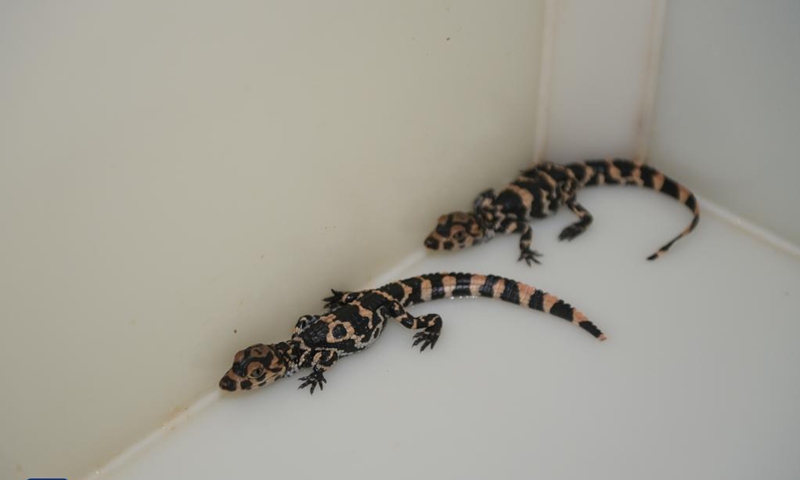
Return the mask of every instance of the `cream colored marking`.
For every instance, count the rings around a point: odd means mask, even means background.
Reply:
[[[498,282],[497,281],[493,287],[493,289],[492,294],[493,298],[500,298],[501,295],[505,288],[505,279],[501,278],[500,278]]]
[[[688,199],[691,194],[688,190],[681,185],[679,185],[679,197],[678,199],[680,202],[685,204],[687,199]]]
[[[402,303],[404,304],[410,297],[413,292],[413,289],[409,286],[404,283],[401,283],[404,292],[404,296],[401,302]]]
[[[431,233],[431,236],[435,239],[440,242],[440,244],[446,240],[446,238],[442,236],[442,235],[435,231]]]
[[[384,291],[381,290],[377,290],[374,292],[379,294],[388,300],[396,300],[390,294]]]
[[[579,182],[576,175],[575,174],[571,169],[564,167],[563,171],[568,177],[576,183],[580,183]]]
[[[544,171],[538,171],[538,176],[546,181],[553,190],[557,185],[557,182],[552,177],[550,174]]]
[[[453,221],[459,223],[466,223],[468,222],[470,218],[470,214],[469,214],[465,212],[457,212],[453,214]]]
[[[542,189],[539,190],[540,195],[539,197],[541,204],[541,212],[545,213],[549,215],[550,211],[549,206],[550,208],[550,202],[548,192]]]
[[[639,166],[637,164],[637,166],[632,172],[630,178],[632,180],[639,186],[643,186],[643,181],[641,177],[641,170]]]
[[[431,300],[432,286],[430,280],[426,278],[421,283],[421,288],[420,297],[422,301],[426,302]]]
[[[558,298],[554,296],[547,293],[545,293],[543,297],[543,311],[549,313],[552,307],[558,300]]]
[[[536,289],[528,285],[523,284],[519,284],[520,300],[520,305],[528,307],[529,302],[531,296],[535,293]]]
[[[608,169],[609,177],[615,179],[619,181],[623,180],[623,177],[619,168],[615,166],[611,160],[606,160],[606,161],[608,165]]]
[[[476,297],[480,295],[480,287],[486,282],[486,277],[482,275],[474,275],[471,280],[470,285],[470,292],[471,296]]]
[[[585,165],[585,173],[580,183],[581,185],[585,185],[588,181],[588,180],[594,176],[595,172],[593,168],[587,165]]]
[[[451,298],[455,289],[456,285],[456,278],[451,275],[446,275],[442,277],[442,282],[444,289],[446,298]]]
[[[337,321],[338,322],[331,323],[329,327],[328,340],[332,342],[340,341],[348,339],[354,336],[355,332],[354,327],[349,322],[345,322]],[[346,335],[342,338],[336,339],[332,336],[332,332],[333,328],[338,325],[343,325],[346,331]]]
[[[577,325],[588,320],[588,318],[581,312],[573,308],[573,320],[572,322]]]
[[[520,197],[524,206],[528,208],[533,204],[533,196],[529,190],[519,187],[515,185],[510,185],[505,188],[518,194]]]
[[[370,310],[363,307],[364,306],[359,305],[359,314],[364,317],[371,319],[373,315],[373,311]],[[337,321],[338,322],[333,322],[335,323],[339,322]]]
[[[365,317],[368,318],[368,328],[372,330],[381,320],[379,316],[373,311],[367,309],[368,314],[361,313],[361,311],[366,309],[360,309],[360,313]],[[396,300],[387,294],[382,295],[388,300],[395,303]]]
[[[597,182],[595,182],[599,185],[601,185],[605,184],[605,178],[603,174],[602,173],[597,175]]]
[[[657,191],[661,191],[661,189],[665,181],[664,175],[660,173],[655,173],[653,176],[653,189]]]

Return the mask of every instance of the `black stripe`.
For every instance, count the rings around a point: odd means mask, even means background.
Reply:
[[[379,293],[373,291],[366,294],[356,302],[350,305],[360,305],[369,310],[374,310],[382,306],[387,304],[389,301],[384,296]],[[354,311],[354,313],[358,311],[357,307]]]
[[[422,280],[418,277],[414,277],[403,280],[402,283],[411,288],[412,291],[408,298],[409,304],[418,303],[422,302],[421,295],[421,286]]]
[[[563,300],[559,300],[553,304],[551,308],[549,313],[560,318],[570,321],[574,320],[573,319],[573,308],[569,304],[562,301]]]
[[[442,275],[436,274],[433,274],[425,276],[430,280],[431,284],[431,298],[432,300],[444,298],[445,296],[445,292],[443,284],[443,279]]]
[[[530,298],[529,302],[528,307],[539,311],[543,311],[543,300],[544,292],[537,289],[534,293]]]
[[[396,300],[402,300],[405,294],[405,292],[401,284],[397,282],[395,282],[381,287],[381,290],[388,294]]]
[[[538,171],[538,167],[534,167],[520,172],[520,176],[528,178],[528,179],[532,179],[536,177]]]
[[[619,169],[622,176],[626,178],[630,177],[635,169],[635,165],[631,161],[623,159],[614,159],[613,162],[614,166]]]
[[[567,165],[567,169],[569,169],[575,176],[579,183],[584,183],[588,174],[588,169],[586,165],[582,163],[575,163]]]
[[[531,193],[533,196],[539,195],[539,191],[542,187],[541,179],[537,178],[527,178],[524,180],[515,180],[512,184]],[[514,192],[515,196],[517,194]]]
[[[677,183],[670,179],[664,176],[664,182],[662,186],[660,191],[677,199],[679,198],[679,188]]]
[[[646,165],[643,165],[640,170],[640,175],[643,181],[644,186],[652,189],[654,186],[653,181],[653,177],[656,172],[653,168]]]
[[[529,208],[519,194],[511,190],[503,189],[496,198],[495,205],[501,205],[508,211],[515,211],[521,209],[525,209]]]
[[[685,205],[693,211],[695,210],[696,206],[696,200],[694,196],[690,194],[685,203]]]
[[[520,304],[519,289],[517,282],[512,280],[506,279],[505,287],[500,297],[504,301],[516,304]]]
[[[493,290],[494,286],[501,278],[493,275],[487,275],[486,280],[479,290],[480,295],[486,297],[493,297]]]
[[[605,173],[608,165],[605,160],[601,159],[594,159],[590,160],[586,160],[584,163],[596,171],[601,171],[599,172]]]
[[[456,280],[456,285],[453,294],[454,297],[463,297],[471,295],[470,286],[472,278],[471,274],[459,273],[455,274]]]
[[[600,337],[602,334],[601,330],[597,327],[591,322],[587,320],[579,323],[579,326],[586,331],[591,334],[596,338]]]

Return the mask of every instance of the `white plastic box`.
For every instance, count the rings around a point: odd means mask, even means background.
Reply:
[[[792,1],[448,1],[345,2],[212,2],[7,2],[0,5],[0,281],[0,386],[0,478],[91,477],[115,479],[276,477],[315,478],[796,478],[800,470],[800,378],[795,340],[800,332],[800,225],[797,221],[800,133],[800,4]],[[549,316],[486,300],[458,300],[415,307],[414,314],[440,312],[446,329],[434,352],[417,353],[405,328],[389,328],[375,348],[337,364],[324,391],[308,396],[293,378],[246,396],[222,396],[214,387],[238,348],[285,339],[299,315],[319,311],[328,288],[353,289],[419,273],[449,270],[500,274],[544,288],[583,309],[610,337],[604,344]],[[534,269],[516,262],[516,238],[507,237],[459,254],[426,255],[420,244],[439,213],[466,208],[481,189],[501,186],[537,158],[565,162],[604,156],[640,157],[686,185],[702,198],[700,227],[657,263],[643,259],[687,224],[691,216],[671,199],[650,191],[607,187],[580,191],[581,201],[596,217],[589,231],[568,245],[555,240],[572,217],[568,211],[534,225],[534,246],[546,255]]]

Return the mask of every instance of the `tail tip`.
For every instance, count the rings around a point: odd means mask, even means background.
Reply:
[[[667,253],[667,252],[668,251],[663,249],[656,252],[648,257],[647,258],[648,261],[653,261],[663,256]]]
[[[597,337],[598,339],[598,340],[602,342],[607,340],[607,336],[605,334],[601,334]]]

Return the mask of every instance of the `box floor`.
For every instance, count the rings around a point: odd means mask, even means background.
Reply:
[[[689,211],[669,198],[650,191],[620,188],[599,188],[582,191],[578,199],[596,218],[587,233],[569,243],[557,242],[558,232],[575,218],[568,212],[534,223],[534,248],[543,253],[542,264],[531,268],[516,262],[518,237],[500,237],[488,244],[455,254],[432,254],[382,282],[426,272],[463,271],[503,275],[543,288],[584,311],[610,338],[602,343],[559,318],[486,299],[441,300],[411,308],[414,315],[438,311],[446,322],[436,350],[421,353],[411,347],[412,333],[393,323],[370,350],[342,360],[327,374],[328,384],[312,396],[298,389],[295,377],[246,395],[225,395],[119,467],[99,478],[120,480],[252,478],[396,479],[417,478],[458,479],[498,478],[591,479],[710,479],[795,478],[800,472],[800,275],[800,261],[712,215],[702,213],[699,227],[662,259],[651,263],[644,259],[691,221]],[[284,338],[251,338],[242,344],[280,341]],[[336,289],[358,288],[343,277]],[[270,319],[286,323],[287,338],[295,319]],[[321,298],[327,292],[309,292]]]

